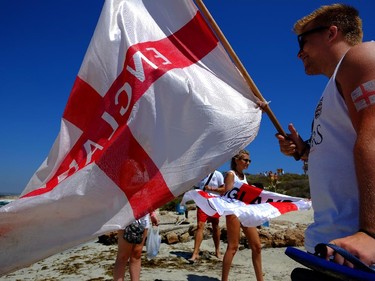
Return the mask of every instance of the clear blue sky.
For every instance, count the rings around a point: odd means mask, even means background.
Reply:
[[[97,0],[69,0],[59,1],[43,0],[31,1],[4,1],[0,5],[0,80],[1,105],[0,118],[0,193],[5,192],[20,193],[36,170],[47,156],[60,128],[60,120],[74,81],[91,38],[104,2]],[[303,136],[308,137],[313,111],[327,80],[321,76],[306,77],[301,63],[296,56],[298,50],[296,37],[291,30],[295,21],[321,5],[338,2],[330,1],[273,0],[269,1],[249,0],[204,0],[206,5],[229,41],[264,97],[272,101],[270,105],[278,120],[285,130],[289,122],[293,122]],[[253,161],[247,172],[254,173],[282,168],[287,172],[302,173],[301,163],[281,155],[274,135],[276,131],[265,113],[258,136],[248,147]],[[371,0],[361,1],[341,1],[358,7],[364,24],[365,41],[375,39],[375,2]],[[218,168],[223,171],[229,169],[228,164]]]

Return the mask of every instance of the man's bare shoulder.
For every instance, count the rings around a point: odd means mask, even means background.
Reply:
[[[350,63],[354,65],[356,65],[373,60],[375,60],[375,41],[370,41],[372,42],[367,42],[359,44],[350,48],[345,56],[343,63]]]
[[[375,42],[367,42],[354,46],[349,49],[344,58],[341,64],[337,74],[336,79],[342,87],[344,93],[349,94],[357,87],[361,84],[365,82],[370,81],[375,79]]]

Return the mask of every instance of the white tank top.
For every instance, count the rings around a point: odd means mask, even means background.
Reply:
[[[246,177],[246,175],[244,175],[244,179],[241,180],[236,174],[235,171],[231,170],[229,171],[234,174],[234,182],[237,183],[235,182],[240,182],[248,184]]]
[[[336,86],[335,79],[337,71],[341,62],[340,60],[333,75],[329,81],[316,108],[313,124],[311,140],[311,148],[308,163],[309,167],[308,171],[312,202],[314,213],[314,223],[308,227],[305,236],[305,246],[308,251],[313,253],[315,245],[322,242],[328,242],[333,239],[349,235],[357,231],[359,227],[358,190],[354,164],[353,149],[356,138],[356,134],[348,114],[348,110],[345,103]]]

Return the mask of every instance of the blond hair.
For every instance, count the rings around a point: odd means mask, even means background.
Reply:
[[[250,157],[250,153],[246,150],[240,150],[237,154],[232,157],[231,161],[231,165],[230,165],[232,170],[235,170],[237,165],[236,164],[235,160],[240,158],[242,154],[243,155],[249,155]]]
[[[334,4],[330,5],[326,5],[322,6],[314,11],[308,15],[298,20],[294,25],[293,30],[296,34],[300,34],[307,30],[304,29],[308,24],[313,23],[315,27],[322,26],[336,26],[341,31],[345,38],[345,40],[349,45],[353,46],[361,43],[363,38],[362,23],[358,10],[351,6],[344,4]]]

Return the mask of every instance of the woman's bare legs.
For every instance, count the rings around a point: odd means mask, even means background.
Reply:
[[[130,279],[133,281],[140,281],[141,263],[141,257],[143,248],[147,235],[147,228],[143,235],[143,240],[141,244],[132,244],[128,242],[123,238],[124,230],[118,231],[118,250],[113,272],[113,281],[124,281],[124,278],[126,270],[126,266],[129,261],[129,267]]]
[[[220,234],[221,232],[218,221],[217,223],[212,222],[212,227],[213,231],[212,235],[214,243],[215,249],[215,256],[220,259],[221,259],[220,246]]]
[[[252,261],[257,281],[263,281],[262,261],[261,254],[261,243],[259,235],[256,227],[242,227],[244,233],[247,239],[252,252]]]
[[[195,234],[194,249],[192,256],[189,260],[189,261],[193,262],[198,259],[199,259],[199,251],[201,244],[203,240],[203,233],[205,225],[205,222],[198,221],[197,224],[197,229]]]
[[[113,280],[116,281],[123,281],[126,269],[126,266],[130,257],[132,251],[132,247],[133,245],[128,242],[123,238],[124,230],[119,230],[117,235],[118,241],[118,248],[117,255],[113,271]]]
[[[132,254],[130,258],[129,266],[130,280],[133,281],[138,281],[140,280],[141,266],[141,259],[143,247],[147,236],[148,229],[145,229],[144,233],[143,234],[143,239],[142,243],[138,244],[134,244]]]
[[[226,251],[224,255],[222,269],[222,281],[228,281],[229,275],[229,273],[234,256],[236,253],[238,249],[239,242],[240,236],[240,223],[238,219],[235,215],[228,215],[227,217],[226,215],[227,236],[227,240],[228,242]]]

